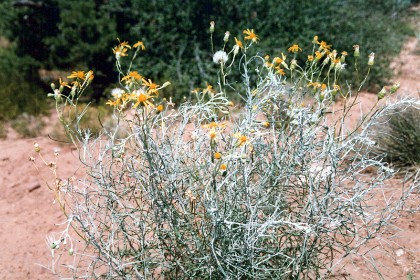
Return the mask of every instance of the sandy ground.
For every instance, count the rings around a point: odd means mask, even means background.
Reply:
[[[45,166],[39,172],[29,160],[31,156],[36,156],[33,145],[38,142],[47,161],[56,161],[54,154],[55,148],[60,150],[58,174],[59,178],[68,178],[76,172],[79,163],[77,155],[70,147],[61,145],[45,136],[56,122],[51,118],[45,135],[32,139],[20,139],[14,132],[10,131],[7,139],[0,141],[0,242],[0,279],[55,279],[48,271],[36,263],[48,265],[50,261],[50,252],[46,242],[46,236],[58,229],[57,224],[65,220],[58,207],[54,204],[53,193],[47,186],[46,182],[53,183],[55,179]],[[389,235],[397,234],[400,238],[395,238],[386,251],[373,251],[372,255],[379,264],[378,268],[383,274],[384,279],[420,279],[420,213],[413,215],[409,214],[394,222],[402,231],[392,230]],[[398,97],[407,96],[420,97],[420,45],[416,38],[410,38],[394,66],[396,70],[396,80],[402,84]],[[364,265],[362,257],[347,261],[349,265],[335,274],[334,279],[380,279],[377,275]],[[377,96],[363,92],[362,97],[364,107],[375,102]],[[401,181],[395,180],[391,182],[396,189],[401,188]],[[411,202],[418,205],[420,201],[419,195]],[[354,113],[354,118],[359,117]]]

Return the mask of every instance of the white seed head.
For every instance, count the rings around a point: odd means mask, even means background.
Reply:
[[[214,63],[221,64],[219,63],[224,64],[227,62],[228,58],[228,56],[226,52],[224,51],[218,51],[213,55],[213,59]]]

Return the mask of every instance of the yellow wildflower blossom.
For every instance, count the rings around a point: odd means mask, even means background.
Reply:
[[[143,78],[142,80],[144,85],[148,87],[149,88],[151,92],[156,92],[158,87],[160,86],[156,84],[151,81],[151,79],[146,80],[146,79]]]
[[[202,125],[203,128],[224,128],[226,127],[226,123],[221,123],[211,122],[208,124]]]
[[[69,86],[67,82],[63,81],[62,80],[60,76],[59,81],[60,87],[66,87],[71,88],[71,86]]]
[[[237,46],[242,49],[243,47],[243,43],[235,37],[234,38]]]
[[[253,42],[257,43],[258,39],[259,40],[258,36],[254,33],[254,29],[247,29],[243,31],[243,34],[248,35],[243,38],[246,40],[251,40]]]
[[[315,54],[316,59],[319,60],[323,57],[324,53],[319,52],[321,51],[316,51]]]
[[[154,105],[148,100],[154,97],[145,93],[139,93],[139,95],[137,97],[137,101],[134,105],[133,107],[135,108],[139,106],[140,105],[145,106],[149,106],[154,107]]]
[[[85,75],[84,71],[74,71],[70,74],[72,75],[67,76],[67,78],[75,78],[84,80],[85,79]]]
[[[144,50],[146,49],[144,43],[141,41],[136,42],[133,46],[135,48],[141,48],[139,49]]]
[[[293,44],[292,46],[288,48],[288,51],[292,53],[299,52],[297,51],[302,51],[302,50],[299,46],[298,44]]]
[[[319,42],[316,43],[320,45],[320,49],[323,50],[325,50],[328,54],[331,50],[332,45],[328,45],[327,42],[323,41]]]
[[[159,113],[163,111],[164,110],[164,106],[161,104],[157,106],[156,109]]]
[[[121,99],[117,99],[113,101],[112,100],[108,100],[106,103],[106,105],[115,106],[113,107],[118,106],[119,106],[121,101]]]
[[[217,152],[215,153],[214,154],[214,158],[216,159],[220,159],[221,157],[221,153]]]
[[[313,55],[308,55],[308,61],[312,62],[314,58]]]
[[[207,85],[206,89],[203,90],[203,94],[208,93],[214,93],[214,91],[212,85],[207,83]]]
[[[232,135],[234,136],[234,137],[238,139],[237,145],[240,146],[241,146],[248,143],[249,142],[248,137],[239,133],[236,133]]]
[[[273,59],[274,63],[279,64],[281,64],[283,61],[284,60],[278,57],[276,57]]]
[[[216,132],[215,128],[211,128],[209,132],[209,136],[211,140],[214,140],[216,137]]]
[[[308,87],[318,88],[321,87],[321,84],[318,82],[311,82],[307,84],[307,88]]]
[[[227,169],[227,165],[223,163],[223,164],[220,165],[220,170],[225,171]]]
[[[124,76],[121,80],[122,81],[126,81],[124,82],[128,83],[134,80],[138,80],[142,79],[142,76],[136,71],[130,71],[128,75]]]
[[[274,68],[277,70],[277,74],[284,75],[282,76],[286,75],[286,74],[282,68],[279,67],[281,66],[278,66]]]

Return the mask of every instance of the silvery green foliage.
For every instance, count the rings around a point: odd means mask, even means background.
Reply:
[[[222,85],[220,92],[193,102],[184,102],[177,111],[169,108],[159,114],[146,106],[120,115],[121,124],[111,130],[106,128],[98,138],[80,137],[80,158],[85,167],[86,177],[63,183],[60,190],[68,217],[66,230],[48,240],[55,258],[50,270],[62,277],[125,279],[316,279],[326,277],[342,258],[355,253],[369,240],[379,235],[419,184],[417,180],[391,200],[383,194],[387,188],[385,182],[395,173],[372,148],[371,128],[388,109],[384,108],[371,112],[357,131],[347,130],[343,121],[329,110],[332,98],[317,99],[299,82],[286,83],[285,79],[260,66],[256,79],[251,79],[248,64],[241,60],[244,81],[242,94],[245,104],[240,113],[230,114],[227,106],[229,102],[223,91],[228,84]],[[301,106],[306,97],[315,100],[311,105]],[[216,151],[222,155],[220,159],[215,158]],[[63,256],[70,249],[71,255]]]

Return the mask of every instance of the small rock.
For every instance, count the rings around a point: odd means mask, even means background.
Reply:
[[[41,187],[40,183],[38,182],[37,182],[30,184],[28,187],[28,191],[31,192]]]
[[[401,249],[396,250],[395,254],[397,254],[395,255],[399,257],[402,256],[404,254],[404,250],[400,248]]]

